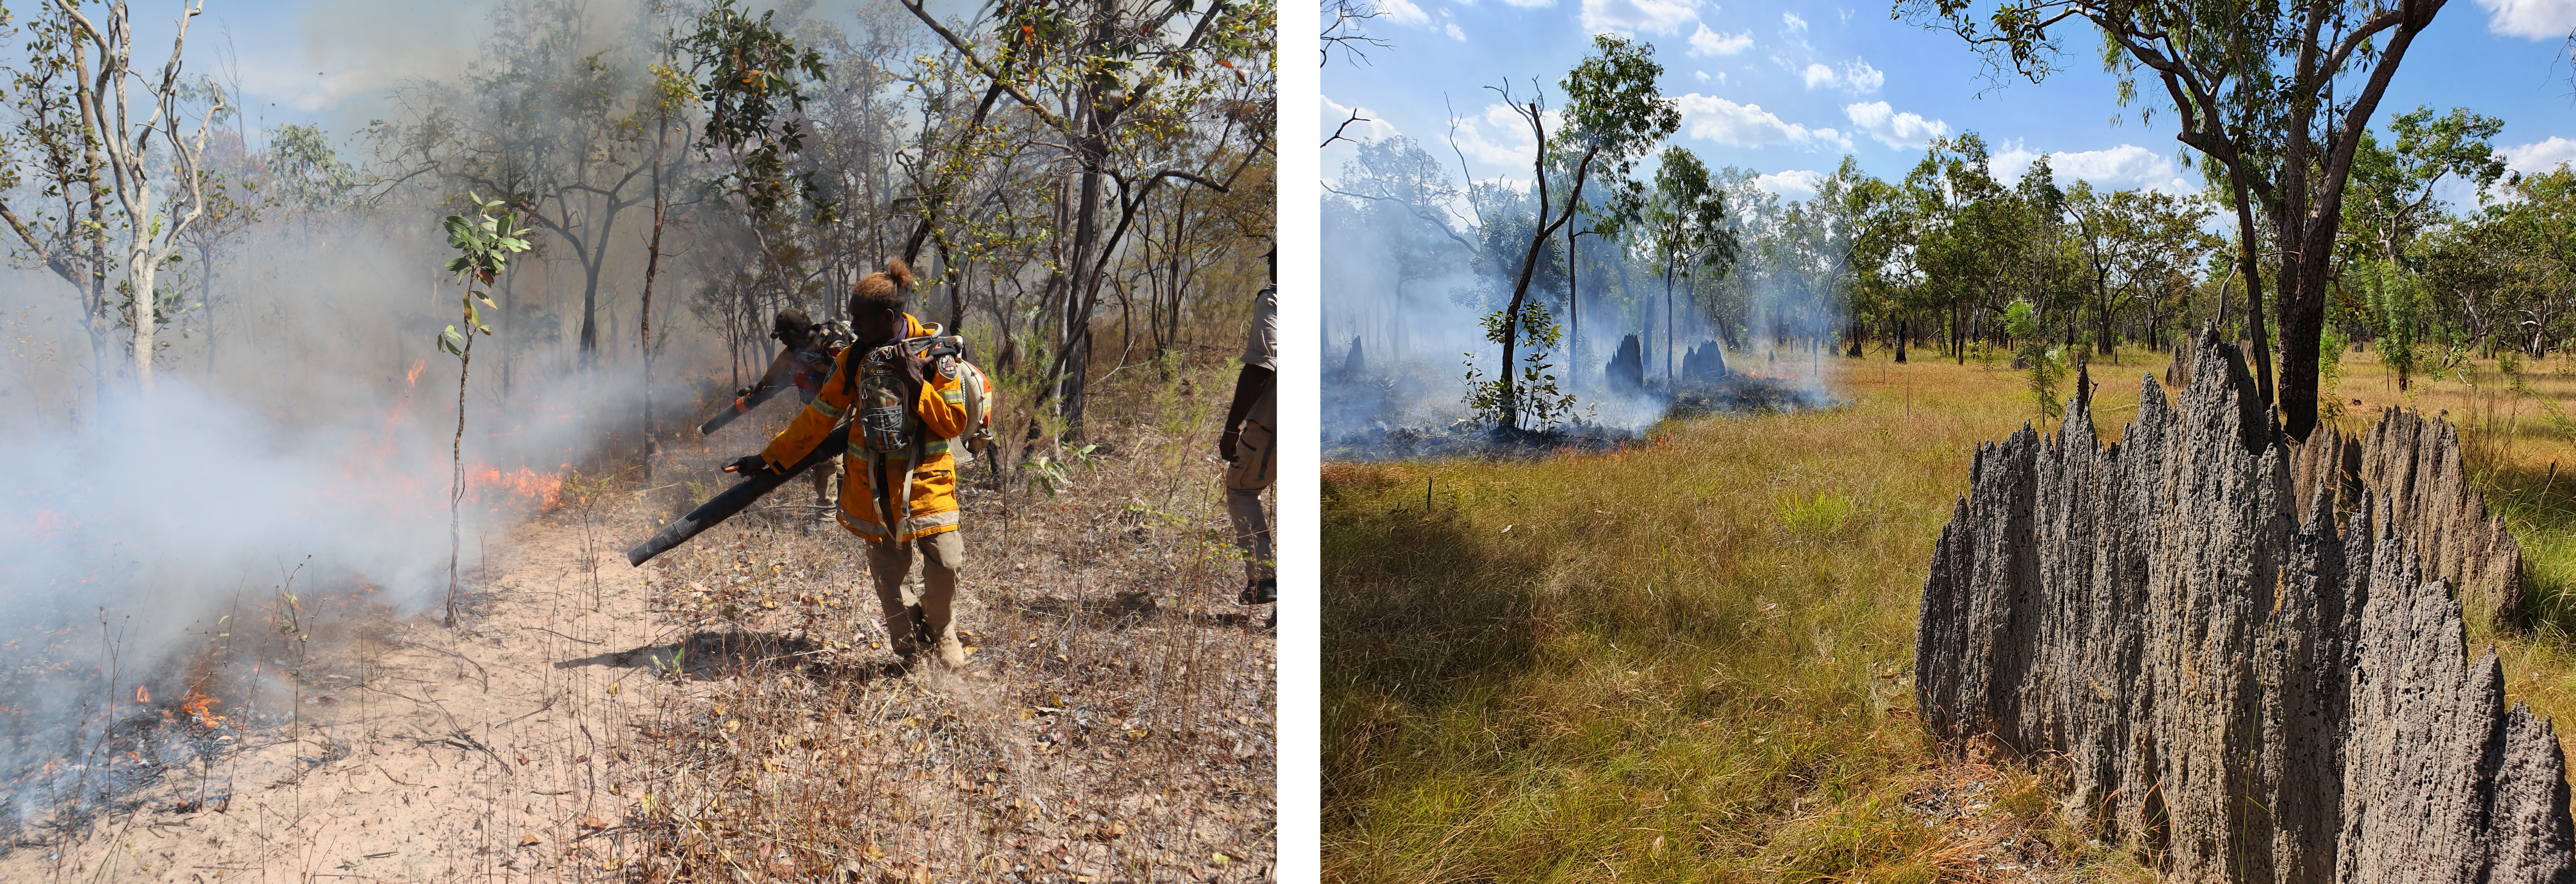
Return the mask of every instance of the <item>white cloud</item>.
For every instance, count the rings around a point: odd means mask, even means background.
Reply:
[[[1644,34],[1663,35],[1680,33],[1685,26],[1699,21],[1698,14],[1699,0],[1583,0],[1581,17],[1586,33],[1613,33],[1629,36]]]
[[[1537,8],[1550,7],[1554,5],[1554,0],[1503,0],[1508,5],[1525,8]]]
[[[1693,56],[1732,56],[1750,47],[1752,42],[1749,31],[1730,35],[1722,34],[1710,29],[1702,22],[1688,40],[1689,48],[1688,53]]]
[[[1677,107],[1683,112],[1685,130],[1692,136],[1729,146],[1752,147],[1776,143],[1786,143],[1814,147],[1833,145],[1848,149],[1851,143],[1849,137],[1831,128],[1810,128],[1786,121],[1756,105],[1740,105],[1722,98],[1694,93],[1676,98]]]
[[[1710,81],[1711,77],[1705,70],[1697,70],[1692,74],[1697,80],[1704,83]]]
[[[1456,40],[1463,42],[1466,38],[1462,31],[1456,23],[1452,22],[1446,25],[1446,31],[1447,35]]]
[[[2091,151],[2049,153],[2048,157],[2054,177],[2062,187],[2079,180],[2091,182],[2098,190],[2149,189],[2178,195],[2197,192],[2199,188],[2181,175],[2172,157],[2136,145],[2122,144],[2114,147]],[[2016,141],[1990,157],[1990,170],[1997,179],[2008,184],[2020,179],[2041,154],[2028,150]]]
[[[1816,195],[1818,184],[1824,176],[1818,172],[1807,170],[1790,170],[1760,175],[1755,178],[1755,186],[1766,192],[1791,200],[1804,199]]]
[[[1500,166],[1509,171],[1531,170],[1536,158],[1535,142],[1525,119],[1507,105],[1495,103],[1487,106],[1479,117],[1460,117],[1454,121],[1457,146],[1471,161]],[[1557,131],[1562,120],[1556,112],[1548,111],[1543,119],[1551,133]]]
[[[1875,92],[1883,86],[1886,75],[1863,60],[1857,58],[1841,65],[1839,69],[1816,63],[1809,64],[1802,73],[1806,88],[1811,90],[1821,86],[1836,88],[1857,95]]]
[[[2576,3],[2568,0],[2477,0],[2478,5],[2490,11],[2489,30],[2494,33],[2536,39],[2558,39],[2576,29]]]
[[[2553,170],[2561,164],[2576,164],[2576,140],[2553,135],[2547,140],[2519,146],[2500,148],[2510,170],[2527,174],[2543,173]]]
[[[1848,119],[1873,138],[1894,148],[1921,148],[1932,138],[1946,135],[1950,131],[1945,121],[1927,120],[1914,112],[1896,113],[1886,101],[1849,104],[1843,108]]]
[[[1394,23],[1419,25],[1429,23],[1429,17],[1419,6],[1409,0],[1379,0],[1375,6],[1387,20]]]
[[[1808,26],[1805,20],[1794,13],[1783,12],[1782,17],[1782,26],[1779,31],[1780,43],[1783,47],[1794,48],[1801,54],[1812,54],[1814,48],[1807,39]],[[1775,55],[1773,59],[1789,64],[1781,56]],[[1796,68],[1792,65],[1791,69],[1794,73]]]
[[[1363,140],[1378,140],[1398,133],[1397,128],[1383,119],[1383,115],[1363,106],[1355,107],[1341,105],[1326,96],[1320,96],[1323,131],[1329,134],[1339,129],[1344,138]],[[1362,120],[1343,128],[1342,124],[1349,119],[1355,109]]]

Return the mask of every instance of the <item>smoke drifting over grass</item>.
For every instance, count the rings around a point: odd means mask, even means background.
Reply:
[[[1338,453],[1366,453],[1388,433],[1450,435],[1473,432],[1476,417],[1464,403],[1470,365],[1488,379],[1499,373],[1500,348],[1483,337],[1482,318],[1506,306],[1532,231],[1533,197],[1503,181],[1472,184],[1478,210],[1464,218],[1443,200],[1467,201],[1417,147],[1391,139],[1367,145],[1325,200],[1322,309],[1323,439]],[[1663,279],[1650,260],[1591,234],[1582,237],[1576,264],[1579,300],[1571,304],[1563,234],[1546,243],[1527,296],[1565,332],[1563,343],[1540,354],[1557,389],[1575,400],[1564,425],[1575,439],[1610,440],[1641,433],[1672,414],[1827,407],[1835,402],[1836,332],[1844,325],[1840,293],[1813,271],[1771,265],[1815,250],[1807,248],[1754,249],[1757,237],[1780,237],[1777,200],[1763,200],[1737,225],[1746,245],[1739,260],[1674,278],[1669,304]],[[1641,351],[1628,381],[1614,363],[1631,335]],[[1723,369],[1686,359],[1695,349],[1720,352]]]

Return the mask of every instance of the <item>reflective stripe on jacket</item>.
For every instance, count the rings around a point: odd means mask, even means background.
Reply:
[[[965,433],[968,417],[961,380],[938,371],[936,359],[912,407],[919,424],[919,464],[912,463],[911,451],[882,454],[870,452],[854,431],[844,460],[845,478],[841,485],[837,518],[846,529],[872,541],[905,541],[958,529],[958,503],[956,497],[956,466],[945,439]],[[827,382],[801,413],[760,453],[770,465],[792,464],[804,457],[845,418],[856,397],[858,383]],[[880,516],[872,476],[881,460],[889,477],[908,477],[909,499],[891,538]],[[845,347],[836,358],[840,371],[860,371],[846,362],[867,356],[862,346]],[[907,313],[905,338],[930,334],[926,327]],[[900,500],[901,494],[889,496],[889,501]]]

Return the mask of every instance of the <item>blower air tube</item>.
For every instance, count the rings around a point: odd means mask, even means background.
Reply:
[[[754,391],[748,396],[738,397],[698,426],[698,432],[702,435],[709,435],[762,404],[775,394],[779,387],[773,386]]]
[[[639,566],[652,558],[681,544],[748,507],[758,499],[847,447],[850,429],[845,424],[830,433],[802,459],[782,473],[759,472],[745,478],[736,485],[663,528],[648,540],[629,549],[626,554],[631,566]]]

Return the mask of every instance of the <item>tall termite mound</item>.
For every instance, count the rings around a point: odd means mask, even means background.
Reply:
[[[2576,881],[2563,757],[2549,722],[2504,704],[2502,671],[2492,650],[2471,664],[2453,578],[2500,594],[2518,587],[2519,553],[2467,489],[2452,428],[2410,414],[2389,415],[2358,442],[2318,433],[2302,448],[2288,442],[2258,403],[2241,354],[2204,334],[2178,405],[2147,377],[2135,421],[2118,445],[2099,445],[2081,397],[2049,445],[2028,428],[1975,451],[1970,488],[1941,534],[1922,597],[1916,668],[1918,703],[1928,725],[1946,741],[1985,736],[2062,771],[2069,820],[2157,856],[2167,880],[2193,882]]]

